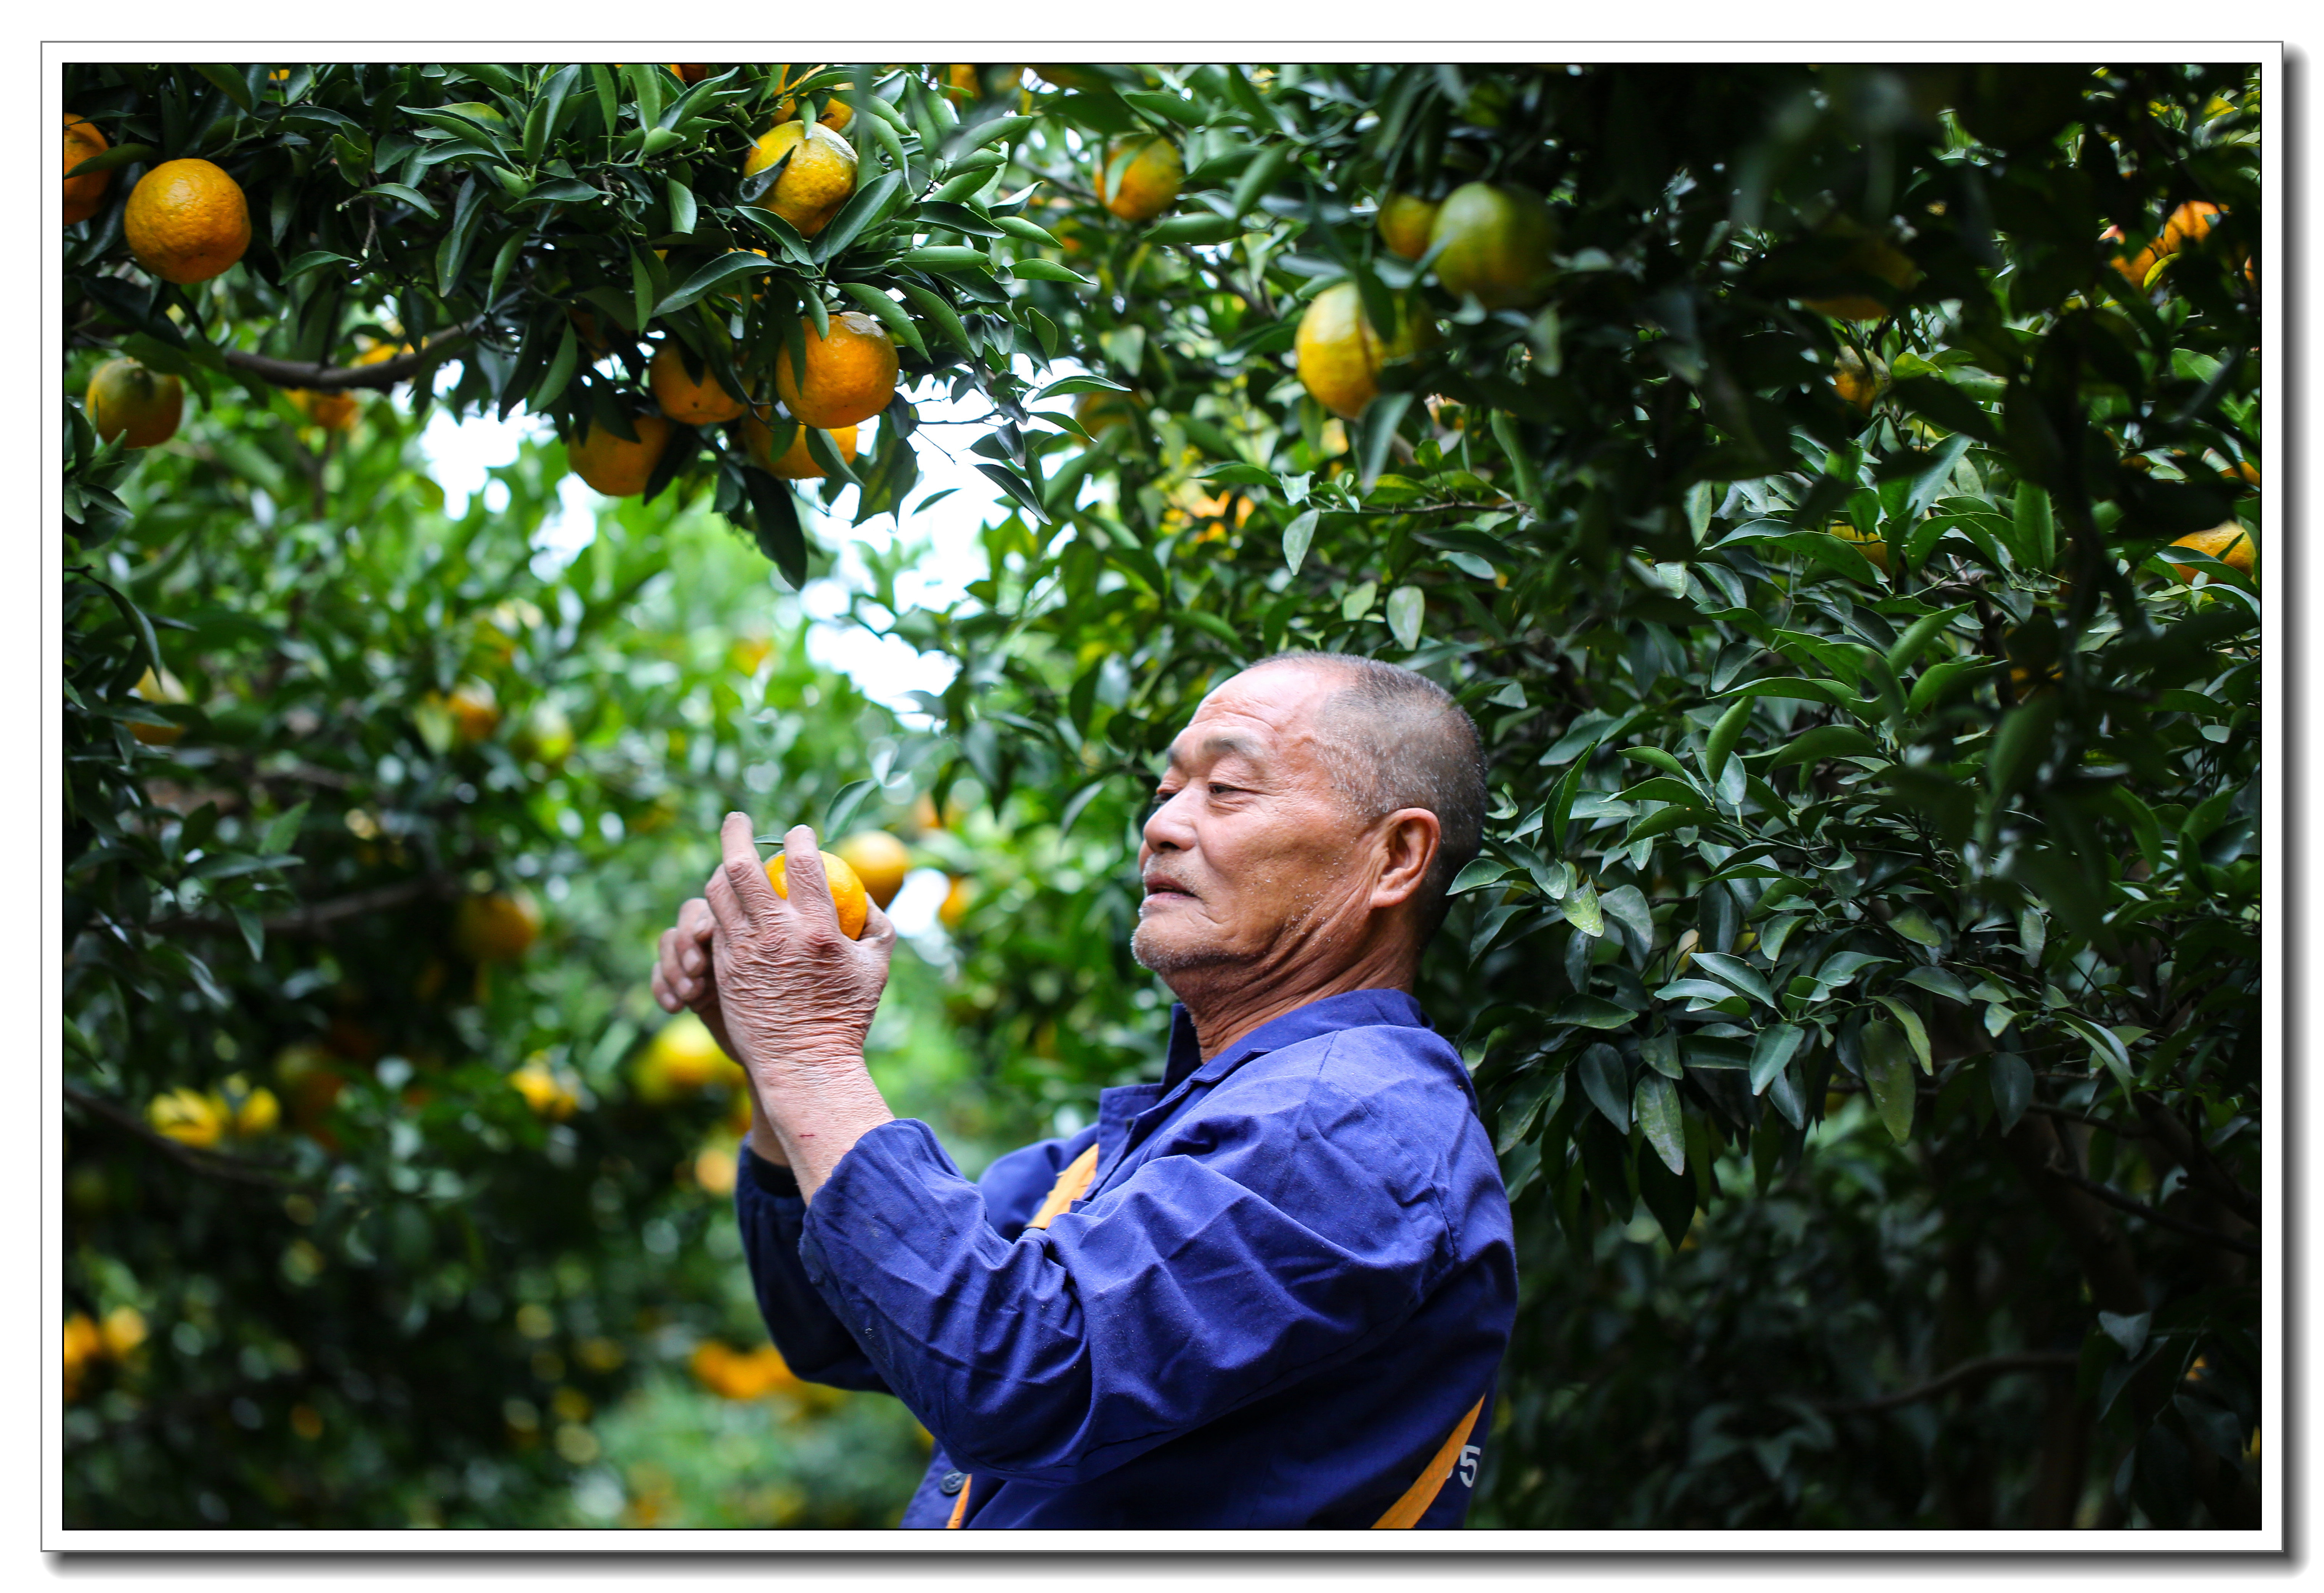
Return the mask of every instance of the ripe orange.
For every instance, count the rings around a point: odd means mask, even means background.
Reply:
[[[771,428],[753,415],[743,418],[742,431],[746,453],[758,465],[778,478],[795,480],[820,479],[828,474],[808,451],[806,427],[795,428],[789,445],[779,459],[769,459],[772,440]],[[852,463],[857,453],[857,428],[853,425],[831,429],[828,434],[844,460]]]
[[[832,431],[866,420],[885,408],[896,391],[899,365],[897,348],[881,322],[865,312],[848,311],[829,316],[829,336],[817,339],[811,322],[801,320],[805,342],[805,381],[796,380],[792,360],[787,351],[776,356],[775,377],[777,392],[791,414],[804,424]]]
[[[1147,401],[1139,394],[1101,390],[1082,394],[1074,406],[1074,416],[1093,440],[1108,428],[1126,426],[1140,431]]]
[[[789,156],[788,163],[759,201],[809,237],[820,232],[856,189],[857,156],[852,146],[826,125],[793,121],[782,121],[757,140],[745,161],[742,174],[747,180]]]
[[[579,1102],[568,1084],[553,1071],[543,1058],[532,1056],[508,1076],[510,1084],[521,1094],[535,1114],[558,1121],[572,1116]]]
[[[1164,212],[1176,199],[1183,183],[1185,170],[1180,152],[1168,138],[1156,134],[1118,142],[1107,151],[1093,179],[1096,195],[1109,211],[1127,221],[1142,224]]]
[[[715,424],[732,420],[744,414],[745,399],[736,397],[723,387],[706,362],[699,382],[688,375],[680,346],[675,342],[665,343],[650,363],[650,385],[666,417],[688,425]]]
[[[858,832],[835,843],[835,852],[854,869],[871,897],[884,909],[892,902],[910,868],[909,852],[901,841],[884,831],[869,830]]]
[[[133,358],[120,357],[103,363],[93,372],[85,396],[85,410],[97,434],[105,442],[124,434],[128,447],[147,447],[165,442],[176,433],[181,419],[183,402],[182,383],[175,375],[158,375]]]
[[[1879,396],[1889,386],[1889,373],[1886,364],[1876,358],[1868,364],[1855,348],[1843,346],[1835,363],[1833,386],[1840,397],[1860,411],[1868,413]]]
[[[973,898],[974,888],[966,877],[953,876],[945,899],[938,908],[938,919],[946,930],[957,930]]]
[[[146,1117],[157,1133],[189,1146],[206,1148],[215,1146],[224,1135],[231,1117],[220,1097],[180,1086],[154,1097],[148,1104]]]
[[[851,939],[860,938],[868,920],[868,895],[863,882],[845,859],[827,851],[819,852],[842,931]],[[787,898],[787,857],[779,852],[765,864],[769,879],[778,895]]]
[[[523,956],[539,935],[542,920],[540,909],[528,892],[517,891],[464,897],[455,913],[454,941],[462,953],[474,962],[513,962]]]
[[[689,87],[703,80],[713,70],[708,64],[671,64],[669,69],[686,85]]]
[[[149,170],[132,191],[123,218],[124,236],[135,259],[146,271],[180,286],[205,281],[222,273],[239,260],[251,242],[252,231],[246,199],[241,188],[224,170],[206,160],[189,158],[167,161]]]
[[[358,414],[358,401],[353,392],[292,389],[286,393],[290,400],[310,421],[329,431],[351,431]]]
[[[158,672],[149,668],[132,689],[133,695],[144,702],[157,704],[183,704],[190,701],[189,694],[175,677],[165,670]],[[185,727],[176,724],[131,723],[132,735],[143,744],[160,746],[173,745],[183,736]]]
[[[1302,317],[1296,340],[1296,370],[1308,392],[1334,413],[1350,419],[1357,418],[1379,394],[1378,373],[1384,360],[1411,352],[1427,334],[1417,323],[1397,337],[1383,338],[1365,316],[1356,285],[1342,281],[1318,294]]]
[[[593,420],[567,451],[572,468],[589,486],[607,496],[629,496],[641,493],[669,439],[670,422],[660,416],[638,414],[630,418],[639,440],[631,443],[598,428]]]
[[[641,1054],[632,1073],[642,1099],[657,1102],[701,1091],[715,1084],[728,1087],[742,1082],[738,1066],[726,1056],[701,1018],[692,1011],[683,1011],[660,1027]]]
[[[1839,271],[1872,275],[1891,282],[1900,292],[1912,287],[1921,274],[1910,258],[1886,239],[1867,235],[1853,244],[1836,264]],[[1836,318],[1866,321],[1882,320],[1890,313],[1888,306],[1865,293],[1845,293],[1831,298],[1801,300],[1805,308]]]
[[[853,110],[846,102],[837,97],[840,92],[852,87],[852,84],[843,83],[835,87],[825,100],[823,111],[817,118],[817,123],[843,134],[853,118]]]
[[[1554,216],[1541,197],[1522,188],[1471,182],[1453,189],[1439,208],[1430,231],[1430,245],[1443,244],[1435,268],[1439,281],[1452,295],[1471,294],[1488,308],[1532,307],[1546,296],[1553,270],[1550,258],[1559,235]]]
[[[2255,580],[2255,548],[2248,532],[2237,521],[2230,520],[2212,529],[2181,538],[2171,544],[2214,557]],[[2181,581],[2191,582],[2198,572],[2192,566],[2173,563],[2172,567]]]
[[[1381,203],[1377,220],[1379,233],[1388,250],[1403,258],[1416,260],[1426,253],[1440,202],[1425,200],[1409,194],[1393,193]]]
[[[64,180],[63,224],[69,226],[85,220],[97,210],[111,180],[111,171],[101,171]],[[63,170],[69,172],[75,166],[106,151],[109,143],[94,124],[68,112],[63,122]]]
[[[499,723],[501,716],[493,689],[486,682],[471,679],[459,682],[445,700],[446,707],[452,717],[461,740],[470,743],[478,742],[489,737]]]
[[[1831,534],[1855,547],[1863,557],[1884,575],[1891,574],[1889,548],[1884,536],[1879,533],[1861,531],[1852,522],[1841,521],[1831,527]]]

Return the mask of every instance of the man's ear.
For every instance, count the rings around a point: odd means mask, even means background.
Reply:
[[[1425,879],[1442,843],[1440,821],[1433,812],[1418,807],[1395,810],[1380,823],[1379,838],[1381,870],[1371,893],[1374,908],[1393,908],[1412,900]]]

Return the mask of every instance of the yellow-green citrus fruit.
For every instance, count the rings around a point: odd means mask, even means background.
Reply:
[[[1440,204],[1407,194],[1393,193],[1381,204],[1376,224],[1383,243],[1393,253],[1406,259],[1417,260],[1426,253]]]
[[[124,356],[106,361],[93,372],[84,398],[89,421],[102,441],[123,436],[130,447],[152,447],[169,440],[180,427],[183,405],[182,383],[177,376],[157,374],[135,360]]]
[[[1546,296],[1554,270],[1550,258],[1558,240],[1554,215],[1540,197],[1521,188],[1472,182],[1455,189],[1440,206],[1430,233],[1430,246],[1443,245],[1434,267],[1438,279],[1449,293],[1472,295],[1488,308],[1532,307]]]
[[[1185,170],[1180,152],[1168,138],[1157,134],[1119,142],[1108,149],[1094,175],[1093,185],[1100,201],[1114,215],[1132,223],[1143,223],[1159,215],[1175,201],[1183,182]]]

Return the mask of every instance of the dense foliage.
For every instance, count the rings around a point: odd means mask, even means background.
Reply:
[[[76,336],[254,385],[373,331],[456,366],[443,402],[618,422],[641,390],[642,350],[576,355],[572,308],[767,373],[798,319],[860,307],[898,328],[908,389],[991,401],[979,465],[1006,496],[968,601],[935,613],[897,597],[904,555],[875,559],[858,619],[961,661],[935,740],[850,748],[835,708],[773,690],[762,723],[701,669],[733,609],[640,612],[669,504],[708,498],[797,581],[819,564],[786,490],[709,433],[678,449],[569,575],[538,590],[477,511],[439,537],[372,528],[401,456],[301,518],[298,463],[217,401],[216,453],[156,456],[140,474],[181,473],[124,527],[105,490],[122,465],[74,431],[72,1005],[75,1087],[114,1107],[322,1027],[349,968],[414,1031],[339,1158],[386,1254],[468,1152],[569,1225],[593,1186],[640,1200],[594,1144],[567,1174],[513,1091],[489,1115],[468,1058],[545,1045],[593,1091],[632,1037],[622,984],[685,866],[636,844],[637,820],[694,745],[803,748],[775,781],[801,817],[862,775],[985,810],[927,846],[977,884],[948,1013],[982,1057],[987,1109],[1036,1102],[1061,1127],[1158,1061],[1160,997],[1127,958],[1136,823],[1159,748],[1224,673],[1283,645],[1374,653],[1443,679],[1484,727],[1497,806],[1423,992],[1472,1062],[1517,1206],[1526,1296],[1476,1519],[1505,1525],[2255,1525],[2258,1488],[2259,588],[2245,569],[2166,545],[2232,519],[2257,531],[2259,102],[2246,67],[1452,68],[1049,68],[939,89],[917,69],[838,68],[867,181],[812,244],[771,228],[734,172],[777,91],[772,68],[719,69],[678,97],[659,68],[70,69],[67,102],[166,155],[207,152],[243,180],[265,223],[241,268],[194,291],[147,288],[106,210],[67,234]],[[404,999],[428,950],[382,918],[377,948],[289,959],[265,915],[368,889],[426,892],[516,855],[573,884],[566,956],[455,1018]],[[476,669],[471,616],[521,598],[542,617],[505,635],[503,704],[583,685],[622,704],[545,798],[513,758],[401,708]],[[1552,268],[1492,308],[1382,243],[1379,208],[1480,181],[1547,197]],[[1434,327],[1378,366],[1379,396],[1345,421],[1308,395],[1289,356],[1305,306],[1348,281],[1373,326]],[[1100,200],[1106,143],[1160,134],[1181,148],[1185,183],[1158,220],[1127,223]],[[235,695],[246,716],[140,707],[124,689],[165,645],[143,612],[189,626],[205,702]],[[910,391],[886,411],[854,512],[898,509],[916,480]],[[401,559],[386,602],[282,552],[337,558],[336,519]],[[575,1291],[632,1311],[663,1275],[602,1235]],[[693,751],[680,827],[752,787],[750,753]],[[406,1321],[460,1252],[420,1218],[391,1319]],[[169,528],[209,494],[244,521],[189,548]],[[399,1465],[445,1452],[423,1423],[371,1422]],[[345,786],[268,785],[258,754],[332,765]],[[538,1266],[558,1241],[511,1217],[497,1243]],[[406,1119],[389,1102],[427,1065],[444,1105]],[[128,738],[157,716],[190,727],[166,755]],[[90,1254],[171,1242],[148,1215]],[[259,1252],[212,1291],[276,1288]],[[190,1015],[156,1037],[140,1017],[154,999]],[[671,677],[626,660],[695,649]]]

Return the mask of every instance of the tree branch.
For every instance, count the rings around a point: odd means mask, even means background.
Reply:
[[[321,936],[344,919],[372,915],[431,898],[449,898],[456,877],[449,872],[437,871],[319,902],[262,919],[261,927],[270,935]],[[226,920],[188,915],[152,920],[145,926],[153,933],[239,935],[239,926]]]
[[[433,339],[422,348],[372,364],[340,367],[286,361],[235,349],[221,350],[226,364],[279,386],[327,391],[365,388],[385,391],[439,363],[453,351],[454,345],[473,336],[485,322],[480,316]]]
[[[2052,1167],[2052,1175],[2082,1191],[2109,1206],[2162,1227],[2211,1242],[2251,1257],[2258,1257],[2263,1254],[2257,1244],[2165,1213],[2155,1208],[2113,1190],[2110,1186],[2061,1168]]]
[[[1816,1408],[1829,1416],[1874,1413],[1927,1400],[1965,1385],[2019,1371],[2070,1372],[2079,1366],[2079,1355],[2064,1351],[2026,1351],[1995,1355],[1964,1363],[1917,1387],[1870,1399],[1849,1402],[1816,1402]]]
[[[61,1087],[68,1101],[97,1115],[161,1151],[189,1169],[204,1175],[278,1190],[300,1190],[310,1186],[239,1158],[203,1151],[161,1134],[127,1110],[67,1080]]]

